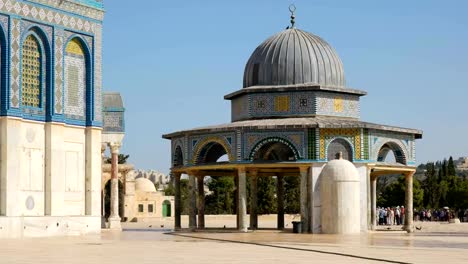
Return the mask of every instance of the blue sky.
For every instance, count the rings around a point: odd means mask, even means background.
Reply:
[[[200,126],[230,122],[230,104],[222,96],[241,88],[245,63],[255,48],[268,37],[284,29],[289,23],[289,1],[242,1],[158,1],[109,1],[105,2],[106,15],[104,25],[103,69],[104,91],[120,91],[125,98],[127,135],[121,152],[130,154],[130,161],[136,168],[160,170],[167,173],[170,166],[170,143],[161,138],[161,134]],[[468,1],[394,0],[390,1],[295,0],[297,27],[322,37],[336,49],[344,64],[347,86],[367,91],[368,95],[361,99],[361,120],[424,130],[424,138],[417,142],[417,163],[453,156],[468,156],[468,15]]]

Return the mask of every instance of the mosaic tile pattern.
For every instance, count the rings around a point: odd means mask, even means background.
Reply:
[[[54,110],[55,114],[63,114],[64,103],[63,100],[63,72],[64,68],[63,61],[64,52],[63,54],[64,46],[64,31],[61,29],[57,29],[54,36],[55,44],[55,87]]]
[[[387,143],[392,143],[398,146],[401,151],[404,158],[408,164],[413,164],[417,161],[415,160],[414,147],[413,145],[415,140],[413,135],[400,134],[396,133],[387,132],[383,131],[369,130],[369,136],[370,160],[377,161],[378,159],[379,152],[383,146]]]
[[[20,78],[20,71],[19,73],[20,65],[20,20],[12,17],[11,22],[11,34],[10,39],[11,37],[10,44],[11,58],[10,71],[11,77],[10,81],[11,83],[10,104],[12,108],[19,108],[19,100]]]
[[[111,132],[124,132],[123,113],[124,112],[107,112],[107,110],[104,114],[103,129],[104,130]]]
[[[256,153],[266,144],[273,142],[278,142],[283,144],[287,146],[293,151],[295,160],[299,160],[302,159],[301,155],[297,149],[295,148],[294,144],[283,137],[281,137],[267,136],[261,140],[256,143],[251,149],[248,158],[249,161],[253,161]]]
[[[254,149],[260,142],[269,138],[279,138],[283,139],[288,142],[296,149],[300,159],[304,158],[306,150],[306,141],[305,136],[306,136],[304,131],[281,131],[277,130],[273,131],[269,130],[267,131],[258,131],[248,132],[244,133],[243,138],[242,146],[243,150],[243,159],[247,161],[250,157]]]
[[[0,0],[0,12],[7,12],[19,16],[26,18],[44,21],[45,22],[51,23],[81,31],[93,33],[95,32],[95,27],[100,23],[94,23],[87,20],[78,16],[71,15],[59,10],[42,7],[27,2],[11,0]]]
[[[43,66],[42,63],[42,59],[40,49],[38,41],[33,35],[29,35],[25,40],[23,44],[22,51],[22,75],[21,82],[22,86],[21,90],[22,106],[41,107],[41,91],[42,85],[41,78],[41,74]]]
[[[94,117],[93,121],[102,122],[102,64],[102,29],[101,25],[96,25],[96,31],[94,47],[94,89],[93,93],[94,101]]]
[[[236,151],[235,147],[237,144],[236,136],[235,132],[228,132],[224,133],[220,133],[190,136],[188,139],[189,144],[187,149],[188,151],[188,163],[193,164],[197,159],[200,152],[207,143],[212,142],[216,142],[222,145],[228,151],[229,160],[234,161],[236,158]]]
[[[354,152],[354,156],[353,160],[361,160],[362,155],[361,150],[361,136],[360,129],[356,128],[346,128],[330,129],[319,129],[319,160],[325,160],[328,156],[328,146],[333,140],[337,138],[341,138],[349,142]]]
[[[235,121],[258,117],[288,116],[313,115],[321,115],[345,117],[359,118],[359,97],[352,95],[336,95],[332,93],[312,91],[306,91],[304,92],[288,92],[266,93],[250,94],[241,96],[232,101],[232,120]],[[246,97],[249,101],[246,107],[245,103],[247,103]]]
[[[359,118],[360,113],[359,104],[359,97],[354,95],[336,95],[332,93],[322,92],[317,92],[316,105],[317,109],[316,114],[319,115],[346,117]]]
[[[54,7],[59,8],[66,11],[79,14],[83,16],[89,17],[94,19],[101,20],[103,19],[103,11],[101,11],[102,7],[102,0],[100,5],[84,5],[79,3],[75,3],[71,1],[44,0],[29,0],[29,1],[43,4]]]
[[[29,33],[28,30],[32,27],[36,27],[41,29],[43,33],[45,33],[47,37],[48,45],[48,46],[52,46],[50,44],[51,39],[52,41],[53,32],[53,28],[50,26],[35,23],[25,20],[21,20],[21,31],[23,35],[24,37],[24,35]]]
[[[74,119],[85,120],[86,112],[86,65],[83,51],[80,44],[76,41],[73,40],[67,45],[65,59],[65,114],[67,118]]]
[[[186,160],[185,158],[186,156],[184,142],[185,144],[184,138],[174,138],[172,141],[171,151],[172,155],[172,162],[173,162],[172,166],[174,166],[174,163],[176,159],[176,150],[179,146],[182,151],[183,165],[186,165]]]

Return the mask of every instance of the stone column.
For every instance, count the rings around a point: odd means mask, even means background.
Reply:
[[[101,186],[102,190],[101,208],[102,219],[104,219],[106,215],[106,206],[105,208],[106,200],[106,190],[105,185],[106,183],[104,181],[104,186]],[[108,146],[104,143],[102,143],[101,146],[101,164],[105,164],[106,157],[105,154],[107,147]],[[104,222],[103,220],[102,222]],[[102,227],[104,227],[103,225]]]
[[[109,228],[113,230],[122,230],[121,226],[119,212],[119,190],[118,167],[118,156],[120,147],[120,143],[110,143],[111,155],[111,185],[110,208],[110,215],[108,220],[109,224]]]
[[[302,226],[302,232],[304,233],[308,233],[309,231],[310,222],[309,207],[309,180],[308,182],[309,174],[309,168],[305,167],[300,167],[300,201],[300,210]]]
[[[247,232],[247,216],[246,199],[246,172],[245,168],[239,168],[238,171],[238,209],[239,223],[238,230],[242,232]]]
[[[238,177],[234,176],[235,191],[234,196],[235,196],[234,198],[236,218],[236,228],[239,229],[239,212],[238,208],[239,194],[239,184]]]
[[[370,184],[371,204],[371,230],[376,230],[377,224],[377,218],[376,205],[377,199],[376,194],[377,180],[377,176],[371,175],[370,178],[371,182]]]
[[[196,229],[197,227],[197,221],[196,216],[197,218],[196,212],[197,208],[196,197],[196,177],[194,173],[190,171],[189,176],[189,223],[189,227],[192,231]]]
[[[405,201],[405,225],[404,229],[409,233],[410,233],[414,232],[413,219],[413,178],[414,172],[410,172],[405,175],[406,186]]]
[[[174,182],[175,192],[174,203],[175,209],[174,216],[174,226],[175,230],[180,230],[181,228],[181,199],[180,182],[181,174],[179,173],[174,173]]]
[[[277,229],[279,230],[283,230],[284,228],[284,179],[283,175],[279,174],[281,175],[277,175]]]
[[[251,175],[250,174],[251,185],[250,192],[251,190],[250,197],[250,229],[255,231],[258,227],[258,206],[257,208],[258,203],[258,199],[257,192],[258,192],[257,187],[258,178],[257,171],[253,171]]]
[[[198,190],[198,200],[197,198],[198,204],[198,228],[200,229],[204,229],[205,227],[205,202],[204,183],[204,175],[199,175],[197,176]]]

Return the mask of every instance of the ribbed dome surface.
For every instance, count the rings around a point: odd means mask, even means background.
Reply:
[[[285,30],[271,37],[258,46],[251,56],[247,63],[244,74],[244,88],[252,86],[273,85],[285,85],[304,84],[308,83],[326,86],[345,87],[345,80],[343,66],[341,61],[336,52],[329,44],[319,37],[304,31],[294,28]]]

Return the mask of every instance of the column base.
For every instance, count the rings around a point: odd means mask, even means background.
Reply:
[[[109,228],[111,230],[120,231],[122,230],[121,221],[120,217],[110,217],[108,218]]]
[[[414,233],[414,226],[412,225],[408,226],[404,226],[404,230],[408,233]]]

